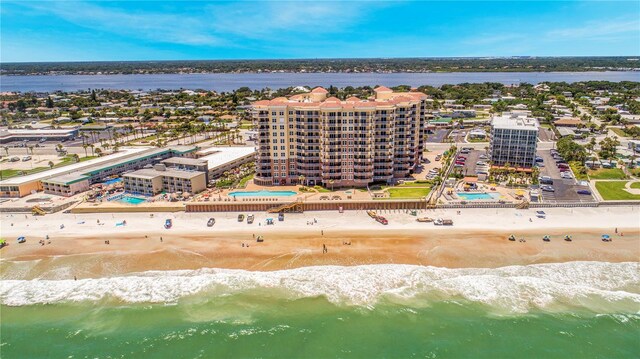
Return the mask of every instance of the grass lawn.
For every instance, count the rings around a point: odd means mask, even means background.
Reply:
[[[614,127],[608,127],[608,129],[614,132],[617,136],[622,137],[631,137],[625,133],[622,129]]]
[[[401,187],[399,188],[408,187],[431,187],[431,183],[424,180],[418,180],[420,181],[410,182],[406,182],[400,185],[395,186],[395,188]]]
[[[583,173],[581,173],[581,169],[585,168],[584,167],[580,162],[577,162],[573,161],[569,163],[569,165],[577,180],[587,180],[587,175]]]
[[[250,123],[244,123],[239,126],[239,129],[244,129],[249,130],[253,128],[253,125]]]
[[[0,171],[3,180],[12,177],[19,176],[21,172],[25,171],[25,175],[27,175],[51,169],[47,166],[48,167],[37,167],[32,169],[24,170],[11,169],[7,169]],[[75,163],[71,155],[68,155],[63,158],[62,162],[55,164],[53,168],[56,168],[66,166]],[[98,156],[89,156],[85,157],[80,157],[78,162],[82,162],[96,158]]]
[[[596,184],[596,188],[604,200],[640,200],[640,195],[635,195],[631,194],[624,190],[625,184],[628,182],[624,181],[597,181]]]
[[[323,193],[332,192],[331,190],[323,187],[319,185],[317,185],[312,188],[316,189],[319,193]]]
[[[590,179],[627,179],[624,173],[621,169],[617,168],[607,169],[602,168],[595,170],[591,170],[588,172]]]
[[[251,174],[242,178],[239,182],[239,187],[245,187],[248,181],[249,181],[253,178],[255,174]]]
[[[393,188],[388,188],[387,190],[389,193],[391,199],[402,198],[419,198],[427,196],[431,190],[431,188],[425,187],[421,188],[417,187],[402,188],[395,187]]]
[[[634,182],[629,186],[632,188],[636,189],[640,189],[640,182]]]

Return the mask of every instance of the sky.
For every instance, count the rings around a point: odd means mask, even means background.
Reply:
[[[0,62],[86,61],[237,59],[342,58],[375,57],[588,56],[640,56],[640,1],[452,1],[258,1],[219,2],[215,1],[179,1],[167,2],[145,1],[66,1],[0,0]]]

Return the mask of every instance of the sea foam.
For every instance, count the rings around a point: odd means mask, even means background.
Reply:
[[[600,313],[617,312],[640,313],[640,263],[571,262],[565,263],[487,268],[455,269],[408,265],[320,266],[268,272],[208,268],[196,270],[164,271],[152,271],[117,277],[74,280],[6,280],[0,282],[0,304],[14,306],[85,301],[114,300],[127,303],[174,303],[187,296],[202,295],[208,298],[238,294],[259,294],[290,299],[322,297],[337,305],[374,306],[383,300],[419,305],[424,305],[435,300],[456,300],[461,299],[484,304],[507,312],[525,313],[534,309],[551,310],[566,308],[582,308]]]

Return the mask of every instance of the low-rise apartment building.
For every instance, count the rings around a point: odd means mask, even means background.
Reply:
[[[301,183],[310,185],[341,186],[365,186],[373,182],[391,182],[395,178],[404,178],[410,175],[421,160],[424,144],[427,95],[417,92],[396,93],[385,87],[375,88],[375,96],[367,99],[352,97],[342,100],[335,97],[328,97],[328,91],[319,87],[308,93],[255,102],[252,113],[258,129],[258,153],[254,183],[262,185],[287,185]]]
[[[524,116],[501,116],[492,118],[490,146],[491,162],[497,166],[503,166],[507,164],[511,166],[529,168],[533,167],[535,163],[539,125],[536,119],[531,118]]]
[[[205,172],[181,170],[172,168],[168,168],[163,164],[158,164],[151,168],[147,168],[124,174],[122,177],[125,191],[134,194],[148,196],[153,196],[162,192],[173,193],[177,192],[194,194],[202,191],[206,189],[206,179]]]

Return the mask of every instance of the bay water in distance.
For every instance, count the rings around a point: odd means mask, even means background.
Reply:
[[[424,85],[439,86],[447,84],[498,82],[507,85],[525,83],[536,84],[542,82],[619,81],[640,81],[640,71],[611,71],[607,72],[471,72],[449,73],[237,73],[187,74],[148,74],[80,75],[36,75],[0,76],[0,91],[41,92],[54,92],[59,90],[68,92],[92,89],[154,90],[159,89],[175,90],[180,89],[201,89],[219,91],[230,91],[243,87],[259,90],[267,87],[273,89],[295,86],[335,86],[339,87],[354,86],[373,86],[378,85],[393,86],[402,85],[419,86]]]
[[[453,269],[404,265],[326,266],[268,272],[216,269],[147,272],[116,277],[73,280],[11,280],[12,273],[3,273],[0,283],[0,308],[2,313],[0,347],[2,358],[248,358],[547,358],[637,358],[640,348],[640,273],[638,263],[572,262],[485,269],[481,268]]]

